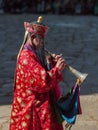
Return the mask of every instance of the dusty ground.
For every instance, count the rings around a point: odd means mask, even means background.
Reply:
[[[46,46],[51,52],[58,53],[62,53],[67,62],[72,66],[79,71],[83,73],[88,73],[88,77],[82,85],[81,90],[81,102],[83,114],[77,118],[76,124],[77,125],[73,126],[72,130],[98,130],[98,75],[98,56],[97,58],[98,52],[98,20],[97,16],[73,16],[59,15],[61,16],[53,15],[45,15],[44,18],[45,22],[49,27],[49,31],[46,40]],[[22,15],[0,15],[0,130],[8,130],[11,107],[12,99],[13,78],[16,60],[16,57],[21,44],[23,40],[24,32],[23,22],[26,21],[34,21],[36,20],[38,15],[35,15],[26,14]],[[67,70],[65,71],[64,72],[64,82],[61,84],[63,93],[66,93],[69,89],[74,83],[76,79],[77,78]]]

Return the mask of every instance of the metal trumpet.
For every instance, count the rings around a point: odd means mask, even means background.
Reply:
[[[88,74],[86,73],[82,73],[73,68],[74,67],[68,66],[68,68],[70,71],[71,72],[81,81],[81,83],[85,80]]]
[[[80,81],[82,83],[86,78],[88,74],[86,73],[82,73],[78,71],[72,67],[68,65],[67,67],[70,71],[70,72],[76,76]],[[46,48],[45,51],[52,57],[53,57],[51,53],[52,52],[49,52]]]

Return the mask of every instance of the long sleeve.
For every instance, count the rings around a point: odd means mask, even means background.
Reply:
[[[23,77],[24,82],[28,84],[28,86],[32,86],[32,90],[39,93],[47,92],[52,89],[55,88],[56,85],[63,79],[61,74],[59,73],[58,68],[54,67],[49,71],[46,71],[38,61],[38,59],[33,55],[35,54],[31,54],[33,53],[28,51],[23,51],[19,59],[18,64],[18,67],[19,66],[20,66],[22,72],[23,70],[23,76],[21,72],[21,77]],[[18,72],[20,71],[19,68],[19,67],[18,68]]]

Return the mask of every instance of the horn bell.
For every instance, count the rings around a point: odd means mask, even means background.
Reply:
[[[79,78],[82,83],[86,78],[88,74],[86,73],[82,73],[73,68],[74,67],[68,66],[69,70],[78,78]]]

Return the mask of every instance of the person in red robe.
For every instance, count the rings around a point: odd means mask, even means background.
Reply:
[[[59,82],[63,81],[62,71],[67,65],[62,57],[62,55],[53,55],[54,59],[51,63],[51,67],[49,67],[50,58],[49,60],[46,56],[45,58],[44,41],[45,37],[48,30],[48,27],[42,24],[42,17],[40,17],[37,22],[33,23],[24,22],[24,26],[26,31],[24,41],[18,55],[15,73],[14,90],[14,94],[11,113],[10,124],[10,130],[63,130],[62,124],[59,124],[56,119],[55,113],[53,107],[51,103],[51,91],[54,95],[56,101],[57,100],[61,97],[60,89],[58,86]]]

